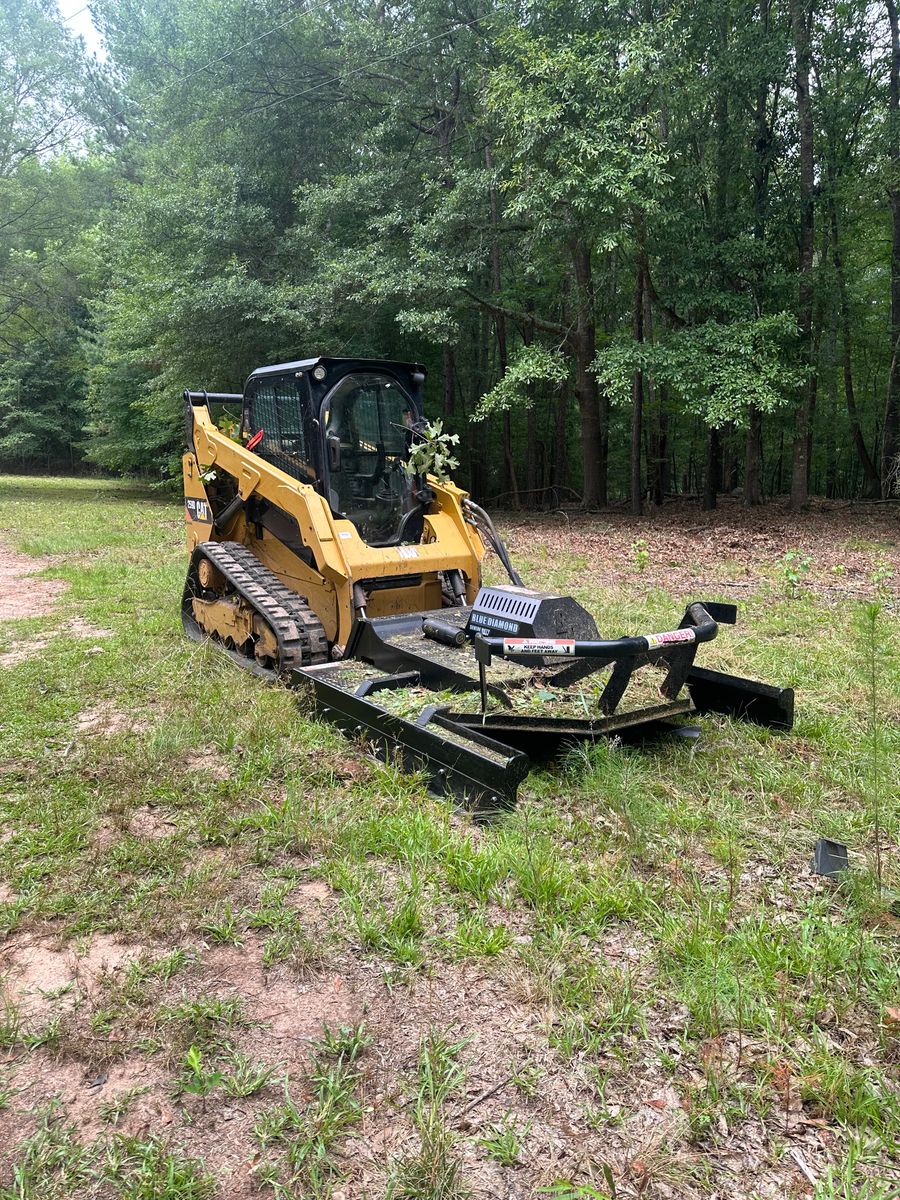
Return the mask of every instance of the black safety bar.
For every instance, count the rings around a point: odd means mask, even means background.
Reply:
[[[688,606],[679,629],[652,634],[607,640],[585,641],[561,638],[506,638],[475,636],[474,643],[476,659],[480,664],[489,665],[493,657],[513,659],[539,657],[556,657],[589,658],[610,662],[634,656],[654,653],[712,641],[718,634],[718,621],[709,613],[709,608],[719,609],[718,618],[729,623],[730,612],[722,612],[733,607],[725,605],[709,605],[696,601]]]

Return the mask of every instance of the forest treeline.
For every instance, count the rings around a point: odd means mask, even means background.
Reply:
[[[177,475],[182,436],[181,389],[238,390],[253,366],[321,353],[420,360],[428,367],[427,410],[461,435],[461,479],[480,497],[512,506],[629,501],[636,511],[681,492],[712,506],[721,493],[739,493],[748,505],[785,493],[796,509],[811,495],[888,498],[900,493],[900,44],[896,0],[567,0],[509,3],[474,0],[92,0],[89,9],[109,55],[101,62],[71,35],[51,0],[3,0],[0,21],[0,466],[14,469],[99,467],[127,473]]]

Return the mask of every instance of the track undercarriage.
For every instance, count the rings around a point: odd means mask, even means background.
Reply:
[[[199,642],[208,637],[222,644],[235,661],[262,677],[273,679],[286,676],[294,668],[328,661],[328,643],[322,626],[303,599],[287,587],[244,546],[233,542],[205,542],[196,548],[192,557],[182,600],[182,621],[188,635]]]

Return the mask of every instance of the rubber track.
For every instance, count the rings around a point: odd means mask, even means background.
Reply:
[[[185,627],[192,636],[208,636],[193,616],[192,600],[202,594],[197,575],[199,560],[204,557],[224,576],[229,588],[240,595],[274,632],[279,650],[279,660],[276,671],[267,670],[253,659],[234,651],[231,656],[258,674],[284,676],[295,668],[326,662],[329,658],[327,638],[323,627],[304,599],[281,582],[247,547],[235,542],[205,542],[197,546],[191,560],[182,605]]]

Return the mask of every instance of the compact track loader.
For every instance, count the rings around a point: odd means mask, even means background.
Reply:
[[[417,364],[320,357],[261,368],[251,373],[242,395],[185,391],[188,450],[183,460],[189,566],[182,602],[183,625],[191,638],[218,640],[236,662],[258,674],[308,689],[320,716],[429,775],[433,787],[487,808],[511,804],[533,761],[553,756],[564,746],[612,735],[626,737],[671,729],[684,714],[714,712],[739,716],[781,730],[793,725],[793,692],[695,666],[697,649],[737,616],[733,605],[699,601],[689,604],[675,629],[603,640],[591,615],[573,599],[524,587],[488,514],[451,482],[411,471],[411,453],[424,428],[421,393],[426,371]],[[496,553],[511,581],[506,586],[482,586],[482,563],[488,549]],[[211,405],[241,406],[240,427],[230,436],[213,423]],[[659,685],[629,704],[638,682],[655,676]]]

